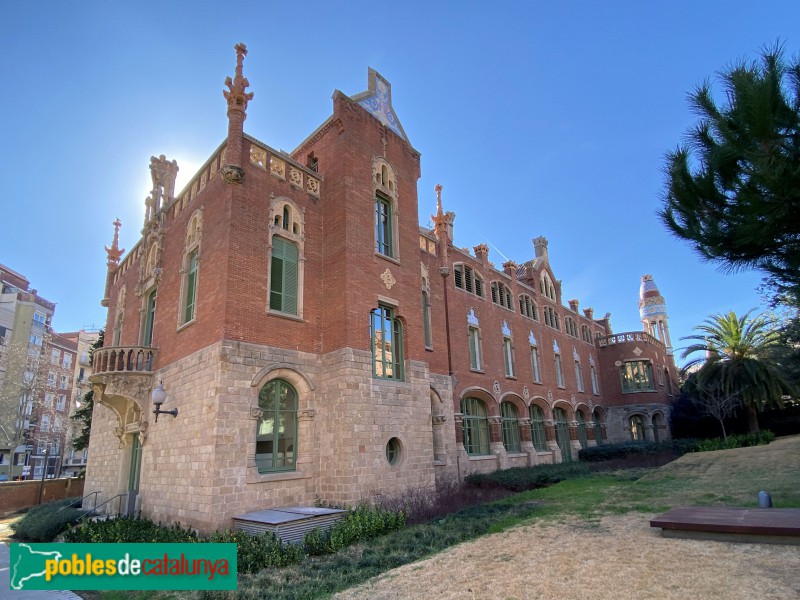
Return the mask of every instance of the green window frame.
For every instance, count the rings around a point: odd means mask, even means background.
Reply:
[[[470,369],[474,371],[480,371],[482,368],[480,338],[480,332],[478,328],[470,326],[468,330],[469,357],[470,361]]]
[[[463,416],[463,441],[467,454],[471,456],[486,455],[490,454],[488,415],[486,405],[480,400],[476,398],[468,397],[461,400],[461,409]]]
[[[376,196],[375,206],[376,206],[375,230],[376,234],[376,252],[388,257],[393,257],[393,239],[392,216],[392,209],[391,202],[387,199],[380,196]]]
[[[148,347],[152,345],[153,339],[155,314],[157,294],[157,290],[153,290],[147,297],[147,300],[145,316],[145,326],[143,338],[143,346]]]
[[[587,426],[584,414],[580,411],[577,411],[576,416],[577,423],[578,427],[578,438],[582,449],[588,447],[588,441]]]
[[[532,442],[536,451],[543,452],[547,451],[546,437],[545,418],[543,409],[535,404],[531,404],[529,408],[529,414],[531,421],[531,430]]]
[[[500,404],[503,444],[507,453],[521,453],[521,439],[520,435],[518,411],[515,405],[509,401],[505,401]]]
[[[532,345],[530,348],[531,362],[533,382],[537,383],[541,383],[541,379],[539,358],[538,347]]]
[[[259,392],[259,407],[263,413],[257,424],[255,458],[259,473],[295,470],[296,464],[298,430],[297,425],[298,397],[293,387],[284,380],[275,379],[266,383]]]
[[[373,356],[373,376],[377,378],[399,380],[403,380],[403,336],[402,325],[399,319],[395,318],[393,309],[386,306],[380,305],[371,311],[371,345]]]
[[[631,434],[631,439],[634,441],[646,441],[647,439],[645,425],[643,417],[640,415],[634,415],[629,418],[629,423]]]
[[[513,358],[513,348],[511,339],[507,337],[503,337],[503,350],[505,374],[506,377],[515,377]]]
[[[278,236],[272,236],[272,249],[270,283],[270,309],[297,316],[298,300],[298,249],[296,244]]]
[[[599,414],[595,412],[592,417],[596,444],[600,446],[603,442],[602,420]]]
[[[430,305],[428,292],[423,290],[422,293],[422,307],[423,329],[424,344],[427,349],[432,347],[431,325],[430,318]]]
[[[184,294],[183,321],[184,324],[192,321],[195,317],[197,282],[198,269],[197,250],[195,249],[187,257],[185,290]]]
[[[571,448],[571,444],[569,432],[569,425],[566,412],[563,408],[554,408],[554,414],[556,425],[556,440],[562,455],[562,462],[570,462],[573,460]]]
[[[626,361],[620,368],[621,383],[623,393],[632,393],[644,391],[655,391],[655,383],[653,375],[652,366],[649,361]]]
[[[555,361],[556,379],[557,387],[561,388],[565,388],[565,383],[563,369],[562,360],[560,354],[555,354]]]

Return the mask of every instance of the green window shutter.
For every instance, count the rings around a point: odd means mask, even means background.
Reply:
[[[298,250],[296,245],[276,236],[272,241],[271,283],[270,288],[270,309],[297,315],[298,285]]]
[[[184,323],[187,323],[194,318],[196,292],[197,276],[197,253],[196,250],[190,254],[187,267],[188,267],[186,281],[186,292],[184,308]]]

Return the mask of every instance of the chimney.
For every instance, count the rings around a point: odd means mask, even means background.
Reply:
[[[578,312],[579,304],[579,300],[575,299],[572,299],[568,301],[570,309],[574,312],[576,313]]]
[[[593,308],[590,307],[583,310],[584,314],[587,319],[592,320],[593,320],[593,315],[594,313]]]
[[[488,257],[489,249],[486,244],[479,244],[473,248],[476,257],[478,261],[485,265],[488,263]]]
[[[535,255],[536,258],[541,258],[547,263],[549,263],[548,252],[548,241],[543,235],[532,240],[534,245]]]
[[[516,280],[516,273],[518,266],[516,262],[512,260],[510,260],[502,264],[503,271],[512,278],[512,282]]]

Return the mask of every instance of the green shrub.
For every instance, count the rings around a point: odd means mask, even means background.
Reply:
[[[728,436],[726,441],[720,438],[701,440],[697,441],[695,447],[692,451],[702,452],[753,446],[770,444],[776,436],[770,431],[764,430],[760,432]]]
[[[626,442],[604,444],[581,449],[579,452],[579,460],[589,462],[595,462],[624,459],[631,455],[652,455],[664,453],[672,453],[681,454],[686,453],[669,441],[664,442],[628,441]]]
[[[144,518],[128,516],[96,521],[85,521],[65,534],[65,541],[75,543],[176,543],[195,542],[199,541],[197,533],[176,523],[171,526],[166,526]]]
[[[285,544],[272,533],[261,535],[253,535],[241,530],[227,530],[213,532],[207,541],[214,543],[237,543],[237,566],[240,573],[254,573],[269,567],[284,567],[301,561],[304,557],[303,549],[299,545]]]
[[[320,555],[332,553],[358,542],[366,541],[396,530],[402,529],[405,525],[405,513],[401,511],[391,511],[378,507],[364,504],[350,510],[347,515],[337,522],[327,531],[316,528],[304,536],[303,545],[306,552],[311,555]]]
[[[30,508],[22,519],[11,525],[15,538],[32,542],[51,542],[62,532],[80,519],[84,512],[69,505],[78,502],[81,498],[70,498],[62,500],[50,502]]]
[[[571,479],[589,474],[589,470],[587,465],[578,462],[549,465],[542,465],[531,467],[518,467],[486,473],[475,473],[468,475],[465,479],[468,485],[487,488],[498,487],[517,492],[549,486],[567,479]]]

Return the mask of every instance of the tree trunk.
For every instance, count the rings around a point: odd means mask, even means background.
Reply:
[[[722,430],[723,436],[723,441],[727,443],[727,437],[726,430],[725,428],[723,419],[718,419]]]
[[[760,430],[758,419],[757,409],[755,405],[751,403],[746,406],[746,411],[748,422],[748,427],[749,433],[758,433]]]

